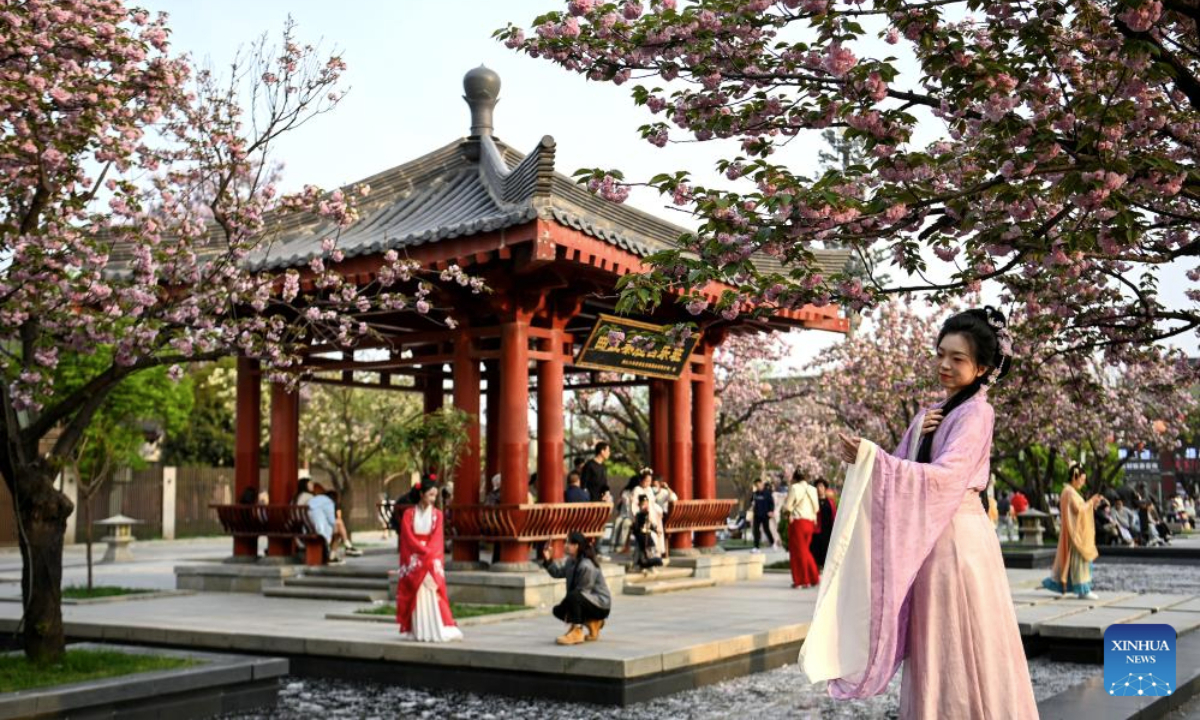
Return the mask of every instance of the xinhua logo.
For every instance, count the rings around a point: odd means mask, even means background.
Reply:
[[[1172,694],[1176,686],[1176,631],[1171,626],[1164,624],[1115,624],[1106,629],[1104,640],[1104,677],[1105,689],[1110,696],[1163,696]]]

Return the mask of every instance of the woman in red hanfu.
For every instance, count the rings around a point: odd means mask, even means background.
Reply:
[[[462,639],[462,633],[456,626],[449,603],[444,572],[444,519],[441,511],[434,507],[440,491],[436,483],[427,482],[422,485],[417,505],[404,511],[399,528],[400,561],[396,595],[397,620],[402,639],[429,642],[445,642]]]

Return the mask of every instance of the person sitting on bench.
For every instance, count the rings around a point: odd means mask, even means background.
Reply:
[[[345,539],[339,530],[336,507],[333,499],[326,492],[323,486],[317,482],[312,482],[311,489],[313,496],[307,505],[311,523],[318,534],[324,538],[327,549],[330,564],[340,564],[345,561],[337,553]]]

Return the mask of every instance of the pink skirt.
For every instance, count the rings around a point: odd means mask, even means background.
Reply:
[[[911,611],[907,633],[907,652],[903,670],[900,717],[907,720],[991,720],[1022,720],[1039,718],[997,535],[980,502],[977,491],[971,490],[919,571],[909,597]]]

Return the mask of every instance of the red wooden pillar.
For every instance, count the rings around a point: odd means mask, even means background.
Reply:
[[[453,376],[453,402],[457,409],[472,416],[467,428],[467,441],[461,453],[455,473],[455,483],[453,500],[455,505],[474,505],[480,503],[480,378],[479,363],[471,357],[472,348],[470,335],[462,331],[456,338],[454,347]],[[451,558],[456,562],[478,562],[478,542],[454,540]]]
[[[284,384],[271,384],[271,394],[269,492],[271,505],[288,505],[297,490],[298,474],[299,395],[296,390],[289,391]],[[268,556],[285,557],[291,555],[293,550],[291,538],[269,538]]]
[[[669,477],[670,459],[670,416],[669,412],[670,402],[670,382],[659,379],[650,379],[649,384],[649,397],[650,415],[649,419],[651,443],[650,454],[650,464],[658,477]]]
[[[529,434],[528,421],[529,399],[529,380],[528,317],[518,314],[516,318],[501,325],[501,355],[499,365],[499,389],[497,441],[498,449],[498,470],[502,476],[500,493],[502,505],[525,504],[528,491],[528,456]],[[528,544],[521,542],[511,541],[502,543],[499,559],[500,563],[525,563],[529,561]]]
[[[485,483],[489,491],[491,479],[499,470],[498,453],[498,437],[500,398],[500,388],[498,368],[496,361],[485,362],[487,384],[486,395],[485,444]]]
[[[715,380],[711,349],[709,349],[703,371],[695,377],[693,388],[693,456],[694,498],[701,500],[716,500],[716,464],[715,441],[716,425]],[[695,545],[699,548],[716,547],[717,541],[715,530],[695,533]]]
[[[538,380],[537,389],[538,456],[537,463],[538,503],[561,503],[565,501],[564,474],[564,366],[562,354],[562,330],[554,327],[550,339],[544,342],[544,350],[550,353],[550,359],[539,361],[537,367]],[[555,558],[562,558],[564,542],[554,541],[551,549]]]
[[[424,413],[429,414],[440,410],[444,404],[444,371],[442,365],[438,364],[434,366],[425,368],[423,397]]]
[[[678,380],[671,382],[669,404],[669,425],[670,429],[669,446],[670,467],[668,476],[668,483],[680,501],[692,499],[692,384],[690,369],[685,369]],[[671,549],[686,549],[692,547],[691,533],[675,533],[670,536]]]
[[[234,498],[237,502],[247,488],[257,488],[259,484],[259,463],[261,448],[261,381],[258,361],[247,357],[239,357],[237,361],[235,437],[235,485]],[[233,556],[252,558],[257,557],[258,537],[234,537]]]
[[[563,480],[564,464],[563,452],[565,443],[563,398],[564,374],[563,358],[561,354],[562,330],[554,329],[551,337],[544,345],[545,350],[550,353],[550,359],[539,361],[537,368],[538,380],[537,393],[538,421],[538,497],[540,503],[560,503],[565,501]]]

